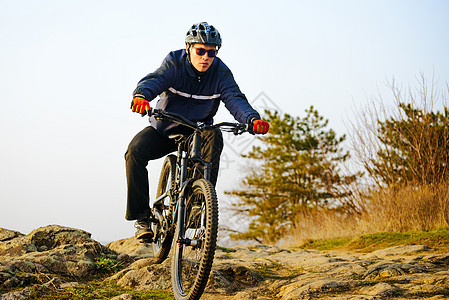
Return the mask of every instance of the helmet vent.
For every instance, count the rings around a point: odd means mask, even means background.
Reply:
[[[210,25],[206,22],[199,23],[193,24],[189,30],[186,35],[186,39],[185,40],[186,44],[194,44],[196,43],[201,44],[205,44],[214,45],[220,48],[222,43],[221,37],[218,31],[215,27]]]

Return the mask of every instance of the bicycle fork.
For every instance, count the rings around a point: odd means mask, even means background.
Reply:
[[[186,246],[191,246],[195,247],[200,244],[199,240],[194,237],[185,237],[186,233],[184,231],[186,219],[186,196],[189,192],[189,190],[193,184],[194,179],[192,178],[187,179],[188,161],[195,161],[203,166],[203,177],[208,180],[210,180],[211,167],[211,163],[203,160],[201,157],[201,135],[199,131],[194,131],[192,147],[190,150],[190,158],[187,158],[187,153],[183,152],[181,146],[178,147],[178,157],[180,157],[179,184],[181,191],[178,196],[177,207],[176,205],[174,217],[177,216],[177,223],[176,230],[177,242],[179,247]]]
[[[192,241],[184,236],[184,230],[186,210],[186,192],[189,188],[192,183],[192,179],[186,180],[187,176],[187,169],[188,159],[184,156],[182,156],[180,166],[180,179],[179,183],[181,188],[181,191],[178,196],[178,200],[176,205],[174,217],[177,216],[176,235],[177,239],[176,242],[179,248],[185,245],[193,245]]]

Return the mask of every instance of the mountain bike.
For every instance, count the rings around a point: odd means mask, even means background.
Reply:
[[[152,209],[153,217],[151,226],[154,233],[153,246],[153,254],[159,263],[166,259],[172,249],[172,259],[171,272],[173,293],[176,299],[193,300],[200,298],[206,286],[212,266],[215,252],[218,229],[218,203],[215,189],[210,181],[211,163],[202,159],[201,154],[201,132],[218,128],[238,135],[247,132],[253,133],[247,124],[225,122],[212,125],[193,122],[177,114],[171,113],[158,109],[150,109],[147,114],[159,120],[175,122],[191,129],[193,133],[189,135],[178,134],[170,135],[169,138],[174,140],[178,146],[177,155],[171,154],[167,155],[163,164],[154,202]]]

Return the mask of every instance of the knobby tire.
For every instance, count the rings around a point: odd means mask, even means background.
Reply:
[[[170,231],[167,225],[171,218],[173,208],[169,208],[171,198],[167,197],[162,202],[156,203],[153,207],[153,215],[159,221],[155,223],[152,223],[153,231],[155,235],[155,240],[153,244],[153,256],[157,259],[157,263],[160,263],[168,257],[170,251],[173,238],[173,232]],[[176,163],[177,159],[176,156],[171,154],[166,157],[162,168],[157,189],[156,199],[168,190],[173,189],[175,185],[176,167]]]
[[[216,246],[218,227],[218,203],[216,193],[214,187],[208,180],[203,179],[199,179],[194,182],[190,191],[186,197],[186,209],[184,227],[183,232],[185,236],[194,235],[195,239],[201,240],[200,246],[193,246],[181,245],[177,243],[174,244],[174,252],[172,258],[172,285],[175,298],[179,300],[199,300],[206,286],[212,267]]]

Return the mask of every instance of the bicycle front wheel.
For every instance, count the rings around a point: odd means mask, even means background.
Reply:
[[[176,299],[183,300],[196,300],[200,298],[204,290],[208,280],[212,266],[215,252],[218,227],[218,203],[216,193],[212,184],[208,181],[204,179],[199,179],[194,182],[191,190],[186,197],[186,204],[184,228],[176,231],[183,234],[184,239],[189,242],[174,244],[174,254],[172,258],[172,280],[173,292]]]
[[[165,260],[169,254],[173,237],[173,233],[171,231],[170,220],[172,217],[173,209],[170,205],[171,199],[169,195],[169,191],[174,188],[176,172],[176,156],[172,155],[168,155],[165,159],[162,169],[157,189],[156,199],[157,199],[164,195],[166,196],[153,204],[153,214],[156,220],[157,221],[152,223],[152,229],[155,235],[153,243],[153,256],[158,259],[157,262],[159,263]]]

